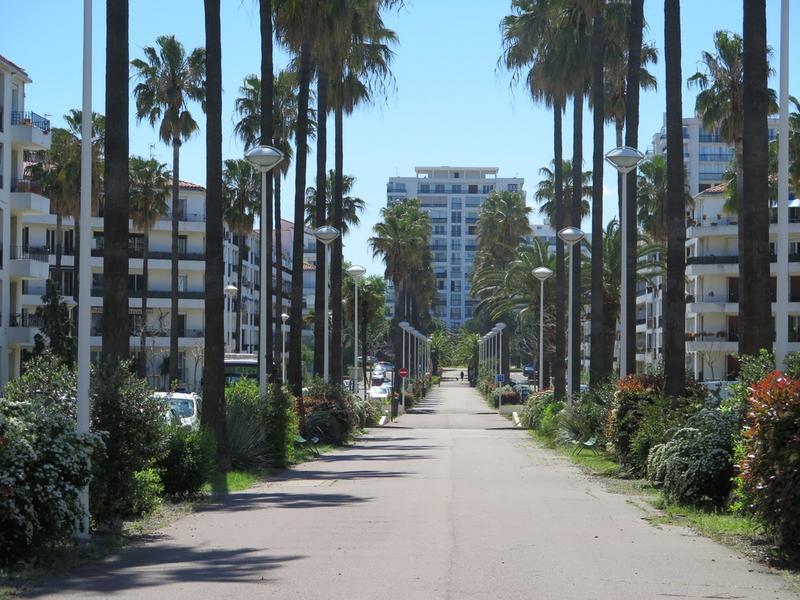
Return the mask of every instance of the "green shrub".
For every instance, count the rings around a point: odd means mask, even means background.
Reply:
[[[229,452],[233,469],[240,470],[255,470],[263,468],[269,463],[269,454],[265,438],[264,421],[265,406],[260,397],[259,384],[252,380],[244,378],[236,381],[225,388],[226,410],[226,422]]]
[[[800,352],[793,352],[788,354],[785,359],[785,363],[784,374],[791,379],[800,379]]]
[[[538,430],[541,422],[542,416],[546,407],[551,404],[555,403],[555,398],[553,392],[549,391],[545,391],[530,395],[522,411],[522,421],[525,426],[530,429]]]
[[[594,437],[601,443],[603,439],[603,428],[609,408],[602,395],[590,392],[574,395],[572,401],[565,405],[560,416],[560,428],[557,438],[560,443],[570,443],[574,441],[582,442]]]
[[[298,434],[298,420],[292,405],[291,398],[284,387],[272,384],[267,387],[267,399],[263,421],[266,456],[270,465],[277,468],[284,468],[294,460],[294,450],[295,440]]]
[[[165,494],[178,497],[192,496],[197,494],[203,485],[210,477],[214,469],[216,452],[214,440],[210,433],[202,429],[195,429],[175,424],[169,427],[166,454],[156,463],[162,481]]]
[[[132,373],[128,362],[116,363],[105,362],[97,371],[92,379],[92,425],[94,430],[107,432],[105,455],[93,463],[93,479],[90,488],[93,515],[98,522],[111,522],[137,513],[131,502],[136,485],[135,473],[151,467],[163,454],[167,434],[164,417],[164,406],[161,400],[155,398],[144,380],[138,378]]]
[[[355,397],[353,403],[355,413],[359,428],[364,428],[376,426],[382,414],[382,407],[380,403],[372,400]]]
[[[733,412],[743,420],[747,407],[748,399],[750,395],[750,388],[758,382],[762,380],[770,373],[775,370],[774,354],[763,348],[757,355],[749,355],[739,356],[739,374],[737,382],[730,386],[730,393],[728,397],[722,404],[722,410]]]
[[[156,469],[151,468],[135,472],[133,476],[134,480],[130,499],[132,510],[135,514],[149,514],[156,510],[161,504],[161,500],[164,490],[159,473]]]
[[[554,437],[558,431],[560,426],[559,415],[562,411],[563,405],[561,402],[556,402],[546,405],[542,412],[537,429],[538,432],[547,437]]]
[[[357,425],[357,418],[351,393],[341,385],[325,383],[320,379],[316,378],[308,384],[308,390],[303,399],[306,416],[306,434],[319,437],[322,442],[339,445],[346,441]]]
[[[58,544],[73,539],[76,524],[83,515],[79,497],[80,491],[90,480],[90,460],[97,460],[103,453],[103,435],[99,433],[77,433],[75,429],[75,374],[48,352],[26,363],[26,373],[8,384],[5,396],[0,398],[0,564],[25,559],[37,548]]]
[[[605,435],[610,449],[617,457],[621,464],[628,466],[629,457],[632,441],[644,416],[644,408],[653,403],[660,393],[662,381],[654,376],[642,375],[644,376],[628,376],[618,382],[611,409],[608,414],[605,429]]]
[[[648,477],[656,486],[661,486],[668,500],[684,504],[698,505],[710,502],[717,506],[722,505],[731,490],[733,470],[733,435],[737,427],[737,420],[729,413],[724,413],[716,409],[704,408],[689,418],[685,427],[678,429],[668,442],[654,446],[650,452],[647,464]]]
[[[781,547],[796,551],[800,544],[800,381],[784,377],[775,371],[754,386],[748,402],[747,429],[745,433],[745,449],[741,472],[745,490],[753,500],[753,507],[773,534]]]
[[[632,474],[639,476],[645,476],[647,472],[647,463],[650,450],[656,445],[665,443],[671,439],[675,432],[686,424],[689,417],[699,409],[697,405],[684,398],[670,399],[657,395],[651,402],[642,407],[642,417],[630,443],[627,464]]]

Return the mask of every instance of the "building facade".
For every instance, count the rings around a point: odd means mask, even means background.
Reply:
[[[387,205],[405,198],[419,198],[422,207],[430,216],[432,230],[430,240],[438,297],[434,310],[434,317],[443,321],[448,329],[453,330],[458,328],[471,318],[478,301],[470,296],[470,283],[478,244],[476,235],[478,214],[481,206],[487,195],[494,191],[510,191],[523,193],[524,178],[498,177],[498,167],[443,167],[416,167],[414,177],[390,177],[387,186]],[[389,302],[389,309],[393,315],[393,304]],[[390,298],[395,297],[389,289]]]

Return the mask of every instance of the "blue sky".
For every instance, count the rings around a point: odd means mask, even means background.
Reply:
[[[542,107],[534,106],[521,89],[509,89],[509,75],[496,69],[501,48],[498,22],[510,9],[507,0],[407,0],[405,8],[385,20],[400,36],[393,68],[397,86],[387,97],[353,115],[345,123],[345,171],[357,177],[354,193],[368,202],[361,226],[346,239],[345,258],[365,265],[371,273],[382,272],[383,264],[372,259],[366,241],[384,203],[387,177],[412,174],[416,165],[499,166],[501,175],[525,177],[530,204],[540,168],[552,160],[552,115]],[[81,65],[82,3],[78,0],[27,0],[25,14],[40,16],[6,29],[0,44],[0,53],[24,67],[34,81],[27,91],[27,107],[41,114],[49,113],[55,126],[63,125],[62,114],[81,104]],[[259,69],[258,0],[222,0],[224,157],[241,157],[243,147],[232,135],[234,101],[243,77]],[[204,44],[202,2],[198,0],[131,0],[130,28],[131,58],[136,57],[161,34],[175,34],[188,49]],[[720,28],[741,32],[742,17],[740,0],[684,0],[682,9],[683,79],[695,72],[701,51],[713,49],[713,33]],[[659,81],[659,90],[642,94],[640,136],[642,150],[662,124],[664,107],[664,60],[652,69]],[[104,32],[105,2],[94,0],[94,110],[103,112]],[[183,146],[181,178],[205,184],[204,140],[202,132]],[[149,155],[153,143],[155,156],[164,162],[170,162],[169,148],[158,142],[155,132],[147,125],[131,121],[131,154]],[[650,27],[644,36],[663,50],[663,1],[645,0],[645,17]],[[780,0],[767,0],[769,41],[778,56]],[[800,45],[794,40],[790,57],[790,93],[800,94]],[[294,175],[291,171],[284,189],[283,214],[292,219]],[[608,186],[604,217],[609,221],[616,213],[616,190]],[[584,154],[588,166],[591,162],[590,114],[586,112]],[[695,90],[684,88],[684,116],[693,113]],[[800,9],[792,1],[791,30],[800,31]],[[571,147],[571,123],[567,117],[564,132],[565,149]],[[279,50],[275,67],[286,65],[287,55]],[[606,129],[606,148],[613,147],[613,130]],[[614,184],[613,173],[606,171],[605,181]],[[195,107],[198,121],[205,126],[199,107]]]

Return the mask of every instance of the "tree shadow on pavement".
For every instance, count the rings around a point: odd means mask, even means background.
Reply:
[[[335,507],[358,504],[368,501],[370,499],[346,494],[305,492],[297,493],[279,492],[251,492],[229,495],[222,503],[205,505],[200,512],[237,511],[255,510],[275,507],[280,508],[308,508]],[[312,489],[326,489],[317,487]]]
[[[243,583],[249,580],[256,584],[268,581],[268,573],[278,568],[284,563],[305,558],[299,555],[270,556],[255,548],[213,549],[163,543],[150,544],[146,543],[130,547],[108,560],[76,569],[69,577],[61,579],[49,586],[27,593],[27,598],[52,593],[71,593],[81,597],[82,593],[93,593],[108,597],[121,592],[180,582],[202,582]]]

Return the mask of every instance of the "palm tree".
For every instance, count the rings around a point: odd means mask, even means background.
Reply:
[[[227,441],[226,412],[224,389],[224,303],[223,288],[224,266],[223,254],[222,157],[222,100],[220,0],[204,0],[206,53],[205,72],[207,77],[206,112],[207,119],[206,156],[207,199],[205,297],[206,319],[204,366],[203,400],[201,422],[213,434],[217,447],[217,467],[223,472],[230,470],[231,464]],[[173,173],[173,182],[178,178],[177,173]],[[188,112],[183,111],[189,120]],[[173,212],[177,209],[173,203]]]
[[[236,304],[236,352],[242,352],[241,336],[242,322],[242,284],[244,255],[248,251],[244,240],[252,233],[255,221],[255,215],[260,209],[260,176],[248,161],[241,159],[229,159],[224,161],[223,184],[225,202],[224,219],[232,233],[237,236],[237,288],[240,292]]]
[[[103,261],[104,281],[103,304],[104,309],[103,355],[110,363],[126,359],[129,354],[128,290],[129,180],[129,14],[127,2],[108,2],[106,18],[106,51],[105,112],[108,127],[105,138],[105,181],[104,236],[105,240]]]
[[[769,114],[775,112],[775,94],[767,86],[769,73],[765,1],[744,1],[743,24],[742,85],[742,159],[739,202],[740,292],[739,318],[746,326],[741,329],[739,340],[739,353],[755,355],[762,349],[771,349],[773,338],[770,291],[769,209],[768,178],[769,174],[768,131],[767,121]],[[778,327],[785,327],[787,323],[779,323]]]
[[[685,391],[685,243],[685,176],[683,158],[683,134],[681,84],[681,41],[680,0],[665,0],[665,48],[667,104],[666,109],[667,147],[679,150],[668,152],[666,160],[666,208],[667,266],[667,281],[664,305],[664,349],[665,391],[669,396],[678,397]]]
[[[152,158],[132,157],[130,161],[131,201],[131,216],[134,226],[143,232],[142,273],[142,287],[140,345],[138,367],[140,377],[146,377],[146,353],[148,284],[149,276],[148,262],[149,256],[149,241],[150,231],[157,221],[168,212],[167,199],[171,175],[165,165]]]
[[[639,204],[637,219],[640,227],[653,239],[659,242],[663,242],[667,240],[668,229],[666,217],[668,209],[668,201],[667,158],[663,155],[656,155],[640,165],[638,178]]]
[[[349,195],[355,182],[355,178],[351,175],[343,175],[342,222],[341,229],[343,237],[349,232],[351,227],[357,226],[360,222],[359,214],[365,210],[366,203],[360,198]],[[326,196],[327,201],[326,212],[328,216],[324,224],[332,226],[335,200],[334,189],[336,182],[336,174],[334,170],[329,170],[326,182],[327,189]],[[312,226],[314,222],[314,212],[316,208],[316,190],[313,186],[306,189],[306,210],[305,225]]]
[[[178,377],[178,262],[178,238],[181,209],[179,203],[180,177],[180,145],[200,128],[187,107],[191,101],[200,102],[205,109],[206,83],[206,50],[197,48],[187,55],[183,45],[172,35],[157,37],[155,47],[149,45],[143,49],[145,58],[131,61],[138,82],[133,91],[136,102],[137,121],[147,120],[151,126],[157,127],[161,141],[172,146],[173,157],[172,172],[172,198],[171,305],[170,316],[172,325],[170,329],[169,376],[172,381]],[[209,189],[207,198],[213,198]]]
[[[535,199],[539,205],[539,212],[546,217],[549,223],[555,223],[555,214],[557,206],[555,195],[555,175],[554,162],[551,162],[551,167],[544,167],[539,170],[539,175],[544,178],[538,182],[535,194]],[[592,171],[582,171],[581,176],[581,199],[580,203],[581,207],[580,218],[582,219],[590,214],[592,208],[588,199],[592,197],[593,189],[591,181],[592,177]],[[572,206],[572,198],[575,187],[573,183],[574,170],[571,161],[564,159],[562,170],[564,174],[564,191],[563,195],[564,203],[568,206]]]

